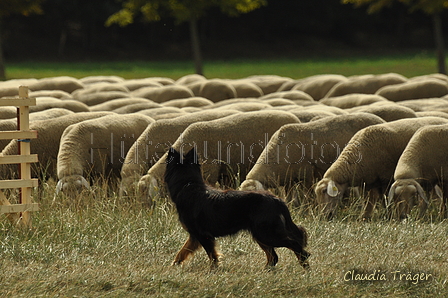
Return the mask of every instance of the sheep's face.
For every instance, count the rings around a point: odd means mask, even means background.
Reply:
[[[394,182],[389,192],[388,200],[389,204],[394,204],[394,213],[397,218],[403,219],[407,217],[411,211],[411,210],[418,202],[420,198],[426,201],[426,196],[424,192],[419,183],[412,179],[401,179]]]
[[[158,181],[154,177],[149,175],[144,175],[146,176],[141,177],[137,185],[137,197],[142,201],[140,202],[146,203],[150,205],[152,205],[154,199],[161,196],[160,191],[160,187]]]
[[[140,175],[135,174],[137,175],[132,175],[128,177],[122,178],[120,185],[119,194],[120,197],[126,197],[135,196],[138,186],[139,179],[141,178]]]
[[[317,205],[318,203],[320,209],[327,218],[331,218],[335,215],[338,206],[346,187],[343,185],[339,184],[328,178],[325,178],[318,182],[315,188],[316,199]]]
[[[240,186],[239,189],[245,191],[256,191],[265,190],[262,184],[258,180],[248,179],[244,181],[243,182]]]
[[[56,194],[60,193],[61,192],[68,196],[72,196],[73,197],[79,194],[84,190],[90,188],[89,184],[86,180],[85,178],[80,175],[74,175],[70,176],[64,177],[58,181],[56,189]]]

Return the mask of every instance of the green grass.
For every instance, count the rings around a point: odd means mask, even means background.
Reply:
[[[0,297],[232,297],[446,297],[448,288],[448,222],[423,222],[412,219],[405,222],[393,222],[382,220],[366,222],[343,218],[333,221],[323,221],[299,209],[291,209],[294,220],[306,227],[309,233],[309,244],[311,272],[304,272],[292,252],[286,249],[278,249],[280,261],[273,271],[264,271],[265,255],[246,233],[218,240],[224,258],[220,268],[211,271],[205,252],[201,250],[182,267],[171,267],[171,262],[187,236],[178,223],[177,216],[169,201],[159,201],[153,209],[144,208],[133,200],[120,200],[115,195],[107,196],[102,188],[97,188],[94,193],[71,201],[60,198],[53,202],[54,183],[49,182],[35,199],[40,203],[41,210],[32,214],[33,228],[29,230],[13,227],[4,217],[0,222]],[[352,269],[356,273],[371,274],[376,272],[377,279],[383,274],[387,281],[350,281]],[[396,271],[402,274],[411,273],[411,278],[423,273],[428,280],[405,280],[408,275],[400,276]]]
[[[337,58],[310,58],[263,60],[251,60],[205,61],[204,66],[205,75],[209,78],[227,78],[231,79],[242,78],[253,75],[265,74],[285,76],[297,79],[318,74],[341,74],[345,76],[367,74],[377,74],[393,72],[409,77],[427,74],[436,72],[436,58],[426,52],[410,54],[381,56],[345,56]],[[150,77],[169,77],[175,79],[194,72],[193,63],[189,61],[164,61],[158,62],[142,61],[102,62],[89,61],[85,62],[13,62],[7,63],[6,68],[8,79],[23,78],[38,78],[67,75],[79,78],[92,75],[116,75],[128,79]]]

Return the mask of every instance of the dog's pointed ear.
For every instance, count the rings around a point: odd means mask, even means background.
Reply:
[[[179,163],[180,159],[180,153],[173,148],[171,147],[168,152],[167,163],[168,163],[172,161],[177,160]]]
[[[192,164],[196,164],[198,163],[198,159],[196,149],[193,145],[193,148],[184,156],[184,160],[187,161]]]

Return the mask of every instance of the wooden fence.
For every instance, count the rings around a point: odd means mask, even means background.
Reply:
[[[18,168],[19,178],[10,180],[0,180],[0,214],[6,214],[9,220],[17,224],[22,224],[26,226],[31,226],[30,211],[38,211],[39,207],[37,203],[33,203],[31,197],[32,188],[38,186],[38,180],[31,178],[31,163],[38,162],[38,158],[36,154],[30,154],[30,139],[37,138],[37,131],[29,130],[29,106],[36,106],[36,98],[28,98],[28,87],[22,86],[19,89],[19,97],[14,97],[0,98],[0,106],[17,106],[17,120],[18,126],[16,131],[0,131],[0,139],[16,139],[19,143],[19,150],[18,155],[0,155],[0,164],[19,164]],[[4,189],[11,189],[18,188],[20,192],[20,200],[18,204],[11,204],[3,192]]]

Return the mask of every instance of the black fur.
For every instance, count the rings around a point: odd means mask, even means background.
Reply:
[[[196,152],[193,147],[183,158],[175,149],[171,148],[168,154],[165,179],[171,198],[176,206],[180,222],[189,234],[189,238],[178,253],[173,264],[180,264],[201,246],[205,249],[213,265],[218,265],[220,256],[215,247],[215,237],[232,235],[242,230],[248,230],[266,254],[267,258],[267,266],[275,266],[278,260],[274,247],[286,247],[294,251],[301,265],[305,268],[309,267],[307,260],[309,253],[303,249],[307,244],[307,234],[305,228],[293,224],[288,208],[282,200],[267,192],[256,192],[229,190],[223,191],[208,186],[203,182],[201,167],[197,160]]]

